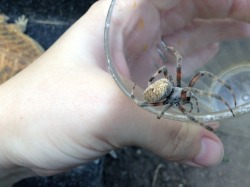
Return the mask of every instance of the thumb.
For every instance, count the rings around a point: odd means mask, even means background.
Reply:
[[[156,116],[146,111],[135,104],[121,93],[122,95],[114,97],[112,98],[120,98],[115,100],[116,106],[108,113],[115,117],[113,118],[109,116],[111,126],[107,136],[114,146],[119,147],[134,145],[148,149],[160,156],[168,160],[180,162],[188,164],[188,165],[204,167],[215,165],[221,162],[224,154],[222,142],[220,140],[215,134],[196,124],[180,122],[162,118],[160,120],[156,118]]]

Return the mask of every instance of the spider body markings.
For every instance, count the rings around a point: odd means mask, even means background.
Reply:
[[[168,75],[168,71],[166,66],[161,67],[149,80],[148,85],[146,89],[143,94],[145,101],[141,102],[137,101],[134,95],[134,91],[136,84],[134,84],[131,94],[131,98],[141,107],[154,106],[163,106],[162,110],[157,116],[158,120],[162,117],[167,110],[174,106],[180,110],[182,114],[188,117],[192,121],[206,127],[209,130],[213,130],[211,127],[207,126],[200,122],[193,116],[191,114],[193,107],[192,99],[195,100],[197,112],[199,113],[199,108],[198,99],[195,95],[201,96],[205,96],[212,97],[216,99],[221,101],[229,109],[233,116],[235,116],[234,112],[230,106],[224,98],[217,94],[195,88],[193,87],[196,83],[201,77],[206,76],[218,82],[228,89],[233,97],[235,108],[237,104],[236,102],[236,98],[233,90],[229,84],[215,76],[213,73],[205,71],[201,71],[194,75],[187,87],[181,88],[181,63],[182,57],[174,48],[170,46],[165,46],[171,53],[175,55],[177,63],[176,72],[176,83],[174,83],[172,76]],[[153,81],[157,76],[162,73],[164,77],[154,82]],[[188,111],[183,107],[187,104],[190,104],[190,110]]]

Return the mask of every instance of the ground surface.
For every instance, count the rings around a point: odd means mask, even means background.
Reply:
[[[158,186],[181,187],[215,187],[223,186],[232,187],[239,186],[244,187],[249,186],[250,180],[250,163],[249,159],[250,147],[249,141],[250,129],[248,126],[250,116],[245,117],[228,122],[224,122],[222,129],[218,134],[221,138],[225,147],[225,157],[223,161],[219,166],[207,169],[201,168],[194,168],[165,161],[149,152],[138,148],[126,148],[116,151],[119,158],[115,159],[109,156],[104,157],[98,164],[92,163],[86,166],[81,166],[65,174],[52,177],[37,177],[24,180],[15,185],[15,187],[51,187],[49,186],[58,187],[89,187],[93,186],[108,187],[123,187],[127,186],[136,187],[154,187]],[[32,0],[22,0],[18,1],[10,0],[2,0],[0,4],[0,11],[10,16],[11,20],[15,19],[22,14],[26,15],[30,20],[28,25],[27,32],[30,36],[34,38],[46,49],[53,44],[56,39],[76,20],[82,15],[94,1],[62,0],[56,1],[42,0],[44,1]]]
[[[118,153],[118,159],[115,160],[110,157],[106,157],[104,167],[104,181],[107,186],[121,187],[130,186],[140,187],[147,186],[155,186],[162,187],[160,186],[175,187],[217,187],[224,186],[231,187],[240,186],[245,187],[249,186],[250,165],[249,158],[250,149],[249,142],[249,137],[242,137],[238,135],[218,133],[224,144],[225,148],[225,156],[221,164],[215,167],[205,169],[203,168],[195,168],[174,163],[167,162],[148,152],[138,149],[132,149],[134,148],[120,150]],[[157,173],[157,168],[159,169]]]

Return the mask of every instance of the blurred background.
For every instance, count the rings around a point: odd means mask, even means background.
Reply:
[[[233,119],[223,121],[223,130],[215,132],[223,141],[225,148],[225,157],[220,165],[212,168],[195,168],[166,161],[147,151],[136,147],[124,148],[116,151],[116,157],[108,155],[95,162],[80,166],[68,172],[59,175],[48,177],[34,177],[20,181],[15,187],[71,187],[121,187],[125,186],[146,187],[150,186],[154,187],[158,186],[181,187],[197,187],[201,186],[205,187],[218,186],[249,186],[250,165],[249,160],[250,151],[249,136],[249,128],[244,128],[249,122],[249,116],[248,114],[238,119]],[[49,48],[76,20],[82,16],[96,0],[86,0],[82,1],[74,0],[45,0],[41,1],[35,0],[21,0],[17,1],[11,0],[0,0],[0,13],[3,13],[10,17],[10,22],[12,22],[20,16],[24,15],[29,19],[26,34],[36,40],[45,50]],[[229,54],[225,51],[218,54],[226,57]],[[225,42],[223,45],[231,46]],[[240,122],[240,126],[234,127]]]

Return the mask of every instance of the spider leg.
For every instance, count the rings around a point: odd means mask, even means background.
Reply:
[[[176,85],[177,87],[181,87],[181,83],[182,75],[181,68],[182,56],[180,54],[174,47],[170,46],[166,46],[167,50],[175,56],[176,60]]]
[[[172,75],[169,75],[168,77],[169,81],[172,83],[173,87],[175,84],[173,80],[173,79]]]
[[[191,98],[192,98],[196,101],[196,105],[197,113],[199,113],[199,107],[198,98],[192,95],[191,94]]]
[[[159,119],[163,116],[166,111],[172,107],[172,104],[164,106],[160,114],[158,116],[157,114],[157,119]]]
[[[182,88],[181,95],[181,100],[182,104],[187,104],[187,103],[191,105],[191,110],[190,108],[189,113],[191,113],[193,109],[193,103],[189,100],[192,98],[196,100],[196,105],[197,111],[199,114],[199,110],[198,99],[196,97],[191,94],[188,96],[187,95],[187,91],[183,89]]]
[[[155,103],[141,102],[136,99],[134,94],[134,90],[136,86],[136,85],[135,83],[131,92],[130,98],[133,99],[133,100],[137,105],[141,107],[156,106],[160,106],[164,105],[164,101],[166,100],[163,100],[159,102]]]
[[[189,114],[187,112],[185,108],[179,104],[178,106],[177,104],[178,109],[182,112],[183,115],[187,116],[190,120],[194,122],[202,125],[202,123],[200,122],[195,118]]]
[[[234,104],[236,108],[236,97],[234,91],[231,86],[231,85],[226,82],[225,81],[220,79],[213,74],[213,73],[205,71],[201,71],[199,72],[195,75],[194,76],[189,83],[188,87],[193,87],[200,78],[205,75],[206,76],[220,83],[227,88],[230,92],[234,99]]]
[[[148,87],[150,85],[155,78],[155,77],[161,73],[163,73],[164,77],[164,78],[168,78],[168,70],[166,66],[162,66],[162,67],[158,69],[158,71],[154,74],[152,76],[149,80],[148,83]]]
[[[190,113],[191,113],[193,109],[193,103],[192,102],[188,102],[189,105],[190,103],[190,107],[191,107],[189,111],[187,112]]]
[[[235,117],[235,115],[233,111],[225,99],[219,95],[209,92],[205,91],[190,87],[185,87],[187,88],[183,88],[183,91],[189,91],[195,94],[202,96],[209,96],[221,101],[222,102],[226,105],[234,117]]]
[[[199,124],[200,125],[211,131],[214,131],[212,130],[214,129],[209,126],[203,125],[205,124],[199,121],[194,117],[188,113],[187,112],[183,106],[179,105],[177,105],[178,109],[182,112],[182,114],[186,116],[192,121]]]
[[[154,106],[152,107],[159,106],[163,106],[164,104],[164,102],[162,101],[160,102],[154,103],[142,102],[136,103],[139,105],[137,106],[143,107]]]

